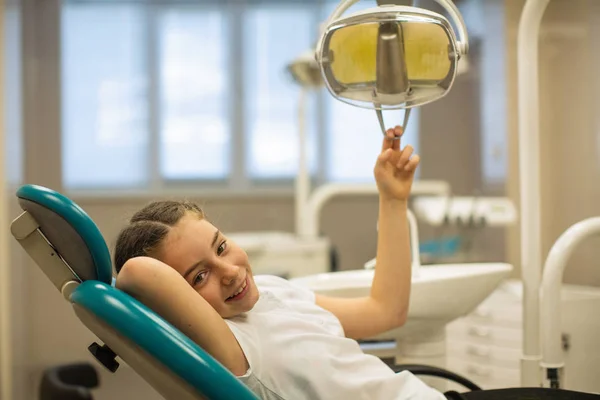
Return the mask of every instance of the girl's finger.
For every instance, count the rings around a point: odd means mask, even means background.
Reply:
[[[383,139],[382,148],[381,152],[383,153],[386,150],[392,148],[393,144],[394,144],[395,140],[393,140],[394,136],[394,130],[392,129],[388,129]]]
[[[417,167],[420,161],[420,159],[419,155],[414,155],[408,162],[404,167],[404,170],[408,172],[410,172],[414,171]]]
[[[392,151],[391,149],[387,149],[378,155],[377,162],[376,162],[378,166],[383,166],[386,162],[392,158]]]
[[[409,145],[402,150],[402,151],[398,161],[397,160],[396,167],[399,169],[403,169],[405,166],[409,161],[414,151],[413,147]]]

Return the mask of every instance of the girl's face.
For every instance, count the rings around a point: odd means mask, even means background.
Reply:
[[[258,300],[259,294],[253,278],[247,255],[243,250],[234,243],[230,241],[209,222],[189,212],[170,231],[159,250],[159,259],[179,272],[186,280],[223,318],[229,318],[251,310]]]

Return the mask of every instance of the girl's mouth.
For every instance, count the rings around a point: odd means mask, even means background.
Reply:
[[[242,299],[246,294],[248,290],[249,286],[248,277],[246,277],[246,278],[242,284],[235,293],[226,299],[225,301],[228,302],[236,301]]]

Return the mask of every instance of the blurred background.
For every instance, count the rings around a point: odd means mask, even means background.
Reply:
[[[96,222],[112,250],[117,233],[134,211],[155,198],[184,198],[200,201],[212,221],[225,232],[294,231],[293,181],[297,171],[298,87],[286,72],[286,65],[316,42],[319,26],[338,2],[319,0],[63,0],[5,0],[2,9],[5,164],[11,219],[20,214],[13,193],[23,182],[44,185],[72,197]],[[523,0],[457,0],[470,34],[469,66],[446,97],[413,112],[403,143],[415,146],[422,159],[417,179],[447,181],[455,195],[507,196],[518,206],[518,178],[516,94],[516,33]],[[540,64],[542,151],[543,244],[545,253],[567,226],[600,212],[600,146],[598,102],[600,59],[600,2],[589,0],[553,0],[542,21]],[[37,380],[44,367],[78,358],[90,341],[90,333],[77,321],[59,294],[12,239],[3,266],[10,288],[10,329],[12,336],[11,370],[14,382],[10,399],[33,399]],[[373,183],[372,168],[382,141],[374,112],[344,105],[322,89],[310,93],[307,115],[309,163],[314,186],[332,182]],[[376,252],[377,197],[373,196],[336,197],[324,207],[319,230],[332,242],[339,270],[361,268]],[[515,266],[515,277],[520,277],[518,224],[508,228],[488,229],[471,238],[471,260],[509,262]],[[150,399],[157,395],[132,370],[126,368],[105,382],[98,398]],[[600,287],[600,270],[589,268],[599,244],[591,241],[578,249],[566,271],[565,282]],[[402,113],[385,113],[387,125],[402,124]],[[420,240],[425,241],[435,236],[432,228],[420,225]],[[418,2],[421,7],[444,13],[433,0]],[[372,7],[375,1],[361,1],[353,9]]]

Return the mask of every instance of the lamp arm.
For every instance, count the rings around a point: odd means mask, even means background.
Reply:
[[[459,10],[456,6],[452,0],[436,0],[436,2],[442,6],[449,14],[457,30],[458,38],[458,44],[460,55],[466,55],[469,49],[468,36],[466,25]]]

